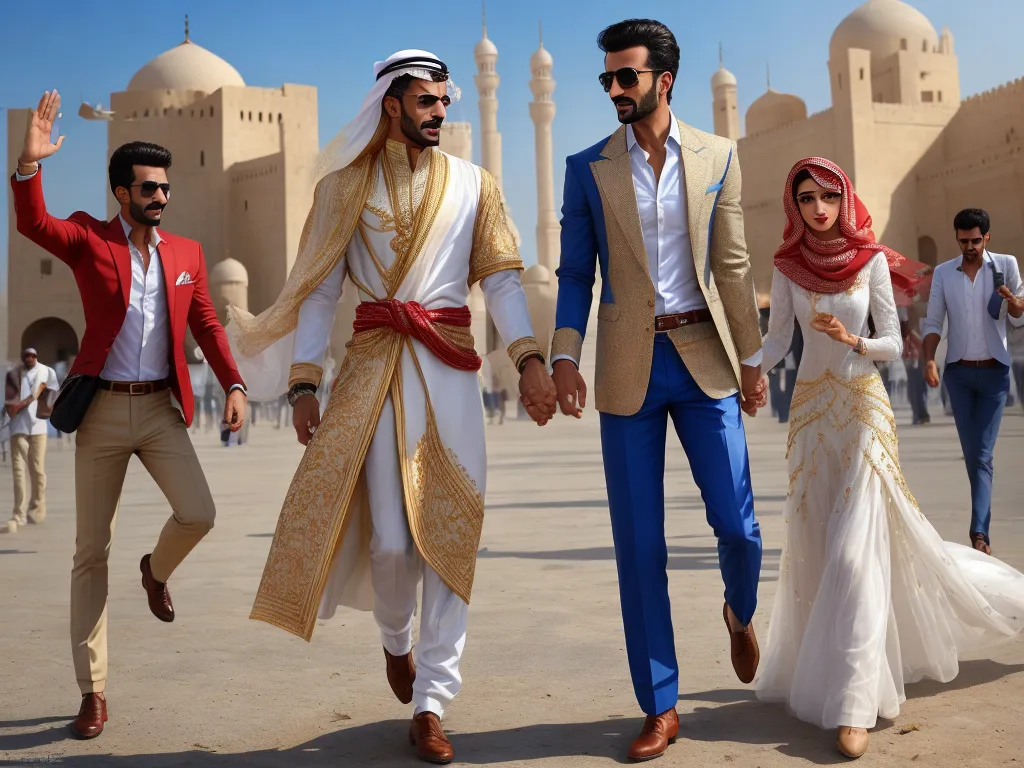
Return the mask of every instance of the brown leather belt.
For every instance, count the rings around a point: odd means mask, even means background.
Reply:
[[[169,384],[167,380],[144,382],[115,382],[99,379],[98,384],[98,388],[118,394],[126,394],[132,396],[138,396],[147,395],[165,390],[169,388]]]
[[[707,322],[713,320],[710,310],[706,309],[699,309],[675,314],[657,316],[655,319],[655,328],[656,332],[665,332],[673,330],[683,326],[703,322]]]
[[[979,360],[960,360],[955,362],[954,364],[972,368],[993,368],[998,366],[1000,364],[997,360],[990,358],[991,359]]]

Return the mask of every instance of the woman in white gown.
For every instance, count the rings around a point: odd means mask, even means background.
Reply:
[[[792,400],[787,451],[790,481],[785,508],[786,536],[764,658],[756,687],[759,699],[784,702],[792,715],[823,728],[838,729],[837,748],[850,758],[862,755],[877,717],[893,719],[905,699],[904,684],[928,677],[945,683],[957,676],[959,656],[1013,636],[1024,627],[1024,575],[987,554],[942,540],[918,506],[900,471],[894,415],[875,362],[899,360],[902,346],[893,288],[912,292],[915,279],[904,258],[874,240],[869,215],[842,170],[828,160],[810,157],[794,166],[784,191],[788,225],[775,260],[768,332],[764,342],[762,369],[771,370],[789,350],[795,316],[803,331],[804,347]],[[866,339],[869,313],[873,318],[875,337]]]

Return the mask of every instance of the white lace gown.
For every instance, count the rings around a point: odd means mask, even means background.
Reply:
[[[842,726],[872,728],[877,718],[894,719],[905,699],[904,685],[927,677],[946,683],[958,675],[958,657],[1014,636],[1024,625],[1024,575],[999,560],[962,545],[943,541],[920,509],[900,470],[894,414],[874,362],[899,360],[902,342],[885,256],[879,253],[862,269],[853,287],[840,294],[815,294],[801,288],[777,270],[773,278],[769,329],[764,344],[763,370],[770,370],[789,351],[794,315],[801,325],[805,345],[792,400],[787,452],[790,480],[785,508],[786,536],[780,563],[780,576],[756,688],[760,700],[783,702],[797,718],[830,730]],[[817,311],[835,314],[851,334],[866,336],[869,309],[877,332],[864,357],[809,326]]]

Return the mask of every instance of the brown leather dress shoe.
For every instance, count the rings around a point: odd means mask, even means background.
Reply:
[[[392,690],[399,701],[404,704],[408,704],[412,701],[413,693],[413,683],[415,679],[415,667],[411,652],[400,656],[394,656],[384,649],[387,679]]]
[[[83,695],[79,713],[77,717],[73,722],[71,727],[74,735],[81,739],[90,739],[102,734],[104,723],[108,720],[104,693],[89,693]]]
[[[728,619],[728,607],[726,603],[723,607],[723,617],[730,635],[731,645],[731,659],[734,669],[740,681],[746,684],[752,682],[755,676],[759,662],[759,648],[752,624],[738,632],[733,631]]]
[[[655,716],[647,716],[646,720],[640,735],[632,744],[628,752],[628,757],[635,761],[644,761],[663,756],[669,744],[674,743],[678,734],[679,724],[677,712],[674,708]]]
[[[422,712],[414,717],[410,730],[410,743],[415,746],[417,755],[421,760],[435,764],[449,764],[454,758],[454,751],[444,732],[441,722],[437,715],[431,712]]]
[[[156,581],[152,573],[150,563],[151,554],[145,554],[141,560],[140,567],[142,574],[142,585],[147,593],[149,607],[154,616],[165,622],[172,622],[174,618],[174,610],[166,583]]]

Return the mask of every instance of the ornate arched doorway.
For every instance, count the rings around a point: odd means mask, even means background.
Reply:
[[[54,317],[47,317],[35,321],[26,328],[21,337],[21,348],[15,352],[19,358],[22,350],[28,347],[36,348],[40,362],[51,367],[59,363],[69,364],[79,351],[79,340],[72,326],[62,319]]]
[[[937,266],[937,261],[938,255],[937,246],[933,238],[929,236],[923,236],[918,239],[918,260],[928,265],[933,267]]]

